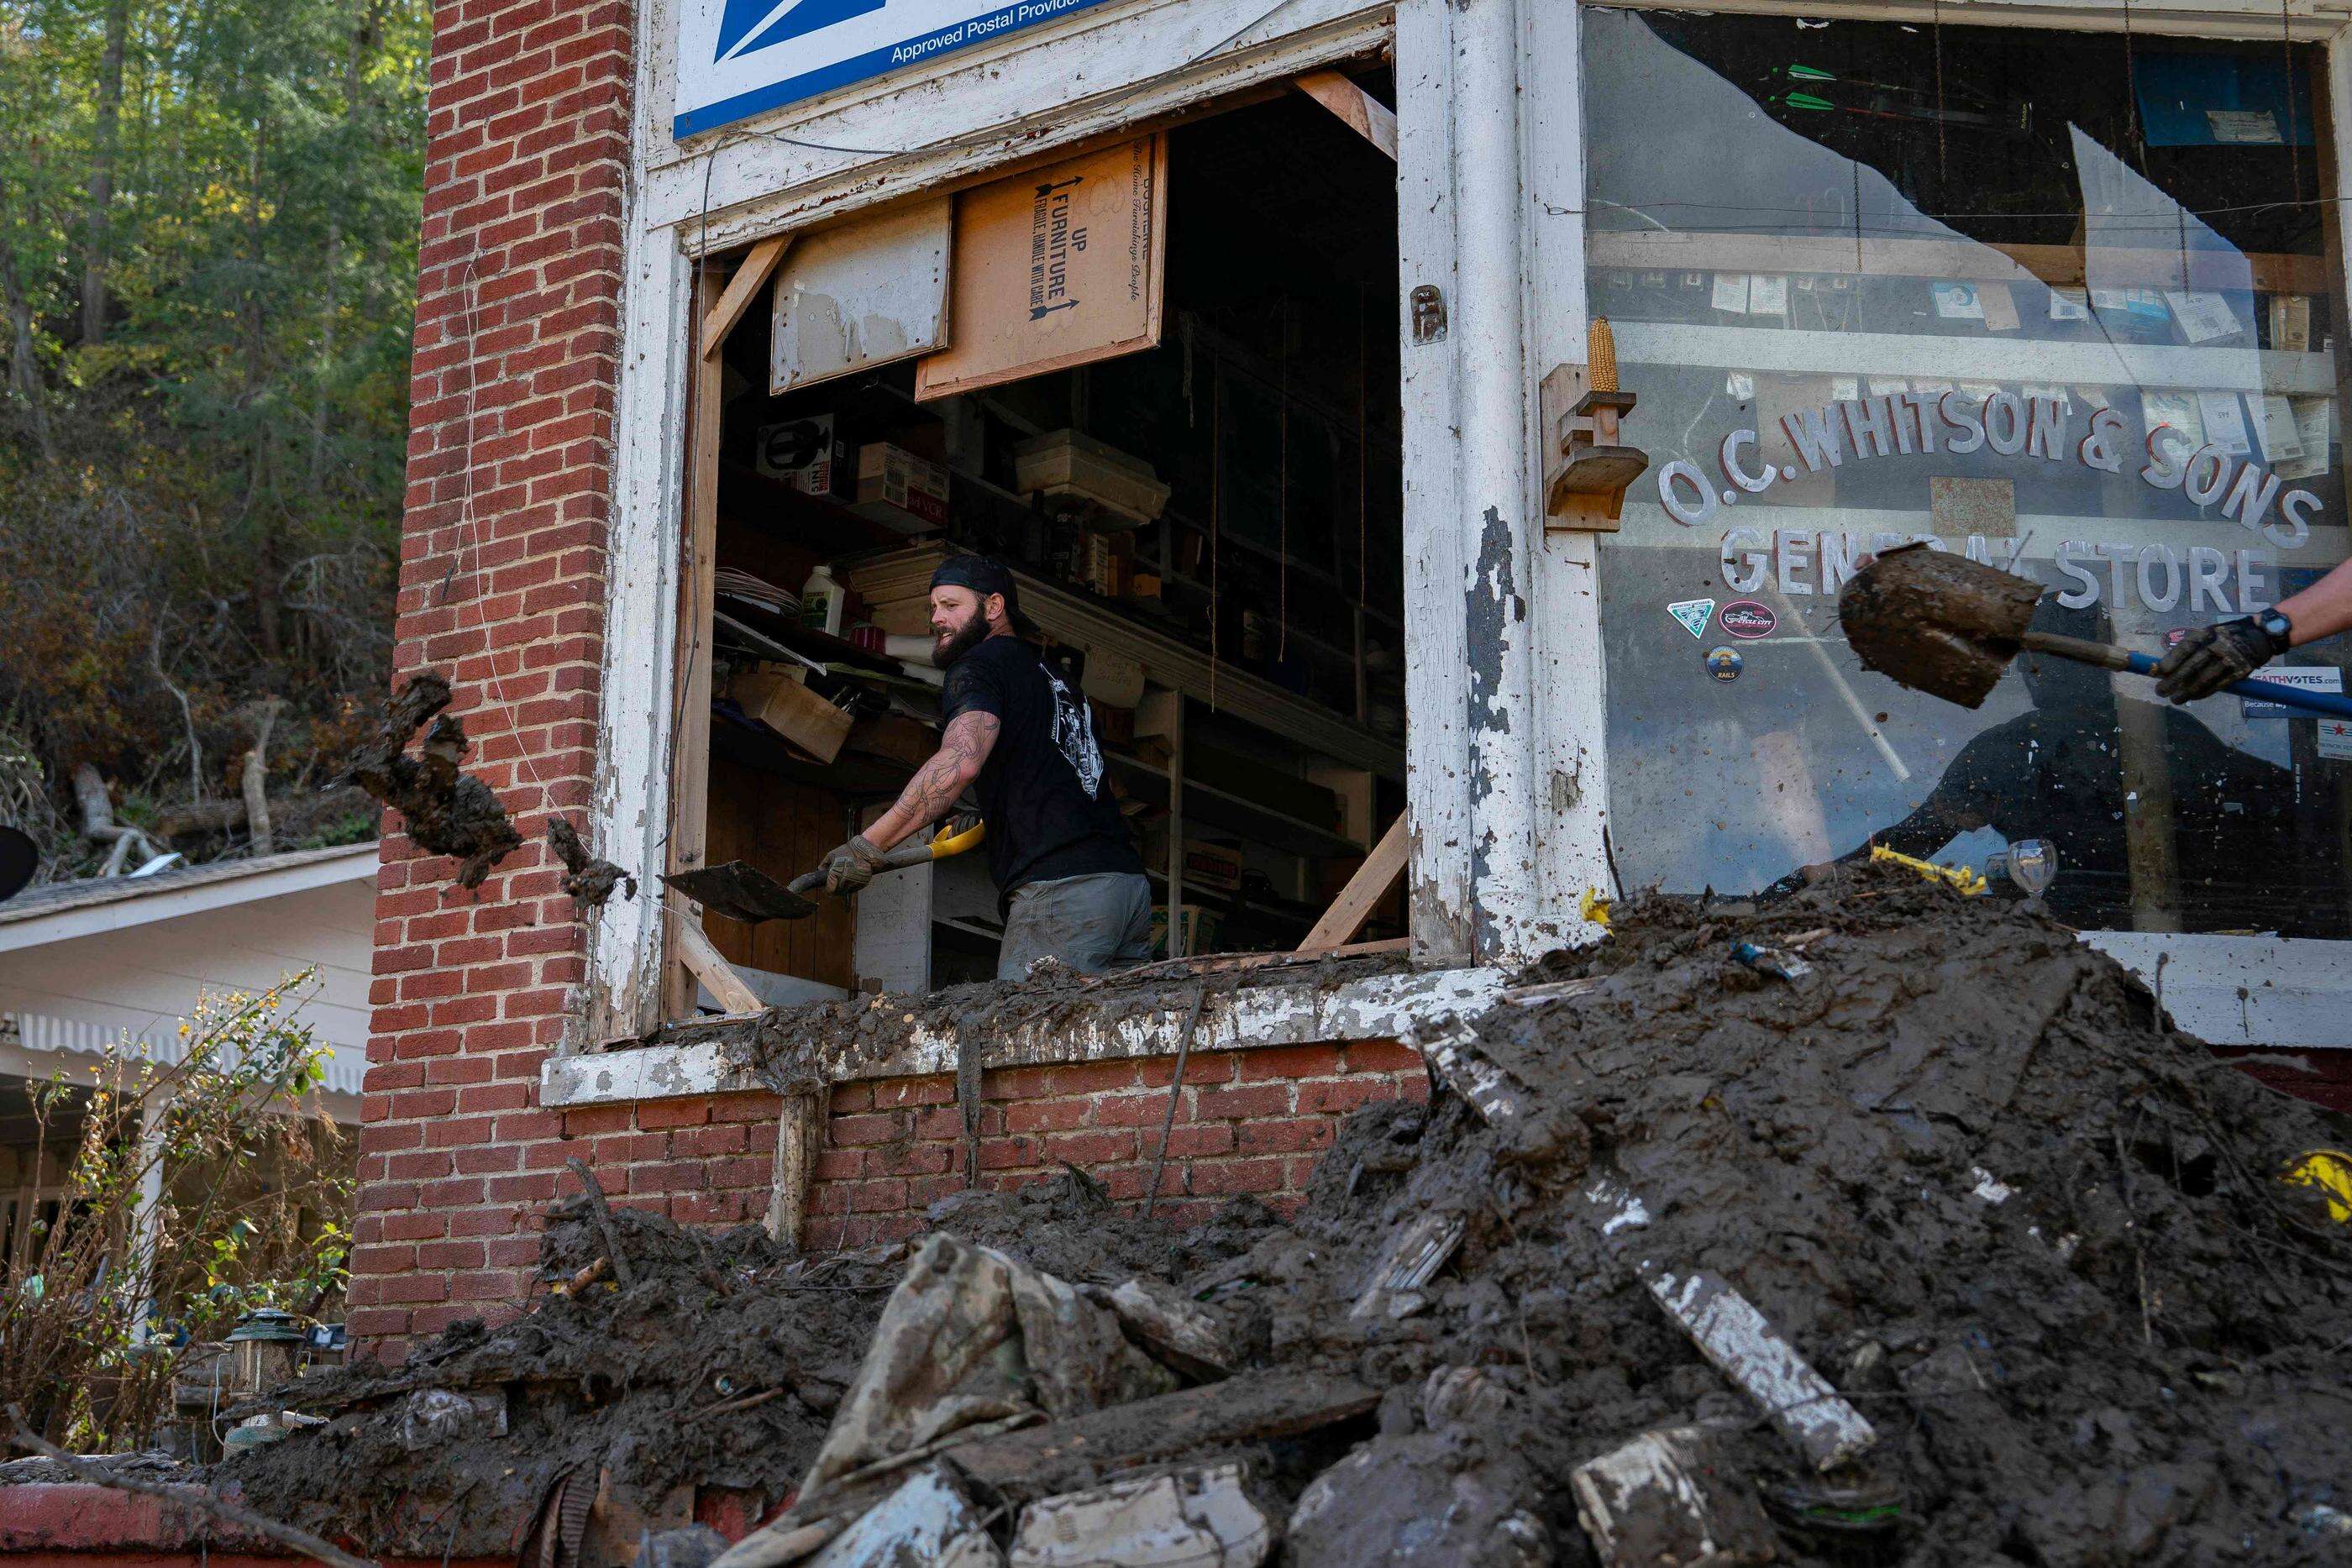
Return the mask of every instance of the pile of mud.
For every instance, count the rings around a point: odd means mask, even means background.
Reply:
[[[2343,1122],[2260,1085],[2168,1026],[2146,989],[2063,929],[2016,905],[1962,898],[1900,873],[1860,873],[1763,908],[1654,898],[1622,907],[1607,943],[1541,964],[1493,1014],[1416,1030],[1434,1058],[1475,1065],[1481,1092],[1369,1108],[1346,1124],[1301,1212],[1286,1223],[1249,1203],[1184,1236],[1113,1212],[1076,1174],[1015,1194],[965,1194],[933,1211],[937,1228],[1083,1286],[1159,1280],[1213,1320],[1237,1354],[1229,1381],[1313,1370],[1382,1394],[1374,1415],[1244,1448],[1291,1564],[1590,1563],[1570,1475],[1648,1431],[1702,1428],[1714,1458],[1710,1486],[1766,1505],[1779,1562],[1832,1564],[2295,1563],[2352,1550],[2351,1236],[2316,1192],[2277,1179],[2297,1155],[2348,1141]],[[708,1239],[623,1213],[635,1285],[552,1298],[494,1333],[460,1326],[395,1370],[360,1368],[300,1385],[299,1406],[335,1418],[227,1465],[255,1505],[377,1550],[487,1554],[514,1550],[510,1528],[570,1467],[596,1465],[641,1500],[687,1480],[785,1499],[843,1403],[904,1252],[797,1260],[750,1230]],[[1695,1347],[1635,1269],[1643,1261],[1720,1276],[1869,1422],[1875,1443],[1824,1473]],[[504,1432],[417,1443],[402,1405],[426,1389],[506,1390]],[[1359,1310],[1401,1232],[1444,1237],[1435,1275]],[[545,1245],[548,1276],[569,1275],[602,1251],[582,1215],[559,1208]]]

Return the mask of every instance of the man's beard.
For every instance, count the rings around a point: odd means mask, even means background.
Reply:
[[[961,629],[943,638],[935,638],[934,659],[937,667],[944,671],[987,637],[989,630],[985,618],[975,616]]]

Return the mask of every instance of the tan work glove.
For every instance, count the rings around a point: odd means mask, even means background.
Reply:
[[[869,885],[882,866],[886,855],[860,833],[828,853],[822,863],[826,890],[830,894],[845,896],[860,892]]]

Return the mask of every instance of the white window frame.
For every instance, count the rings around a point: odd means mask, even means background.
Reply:
[[[2352,942],[2179,933],[2087,932],[2084,942],[2116,958],[2155,990],[2179,1026],[2215,1044],[2351,1049]],[[1542,11],[1540,25],[1577,28],[1578,39],[1555,38],[1538,57],[1553,73],[1530,79],[1531,114],[1549,118],[1547,141],[1559,169],[1538,169],[1528,188],[1537,197],[1538,314],[1567,357],[1580,358],[1589,318],[1585,298],[1580,29],[1570,6],[1556,17],[1541,0],[1519,0]],[[1958,0],[1952,4],[1727,0],[1708,8],[1723,12],[1924,25],[2024,26],[2083,33],[2126,31],[2124,4],[2047,5],[2023,0]],[[2342,8],[2289,0],[2285,32],[2294,42],[2323,44],[2335,166],[2339,252],[2352,268],[2352,29]],[[2133,0],[2127,21],[2133,33],[2276,44],[2283,35],[2278,5]],[[1563,703],[1554,711],[1550,744],[1556,755],[1587,738],[1598,753],[1606,722],[1596,680],[1593,704]],[[2351,395],[2352,337],[2339,325],[2337,396]],[[1619,9],[1678,8],[1661,0],[1612,0]],[[1600,660],[1597,615],[1586,647],[1596,669]],[[1547,662],[1549,685],[1559,685],[1564,665]],[[1552,605],[1577,585],[1553,582]],[[1563,884],[1555,877],[1549,896],[1559,897]],[[2339,299],[2352,294],[2339,277]]]
[[[824,224],[1171,117],[1200,104],[1278,89],[1294,76],[1377,51],[1391,37],[1389,7],[1359,0],[1148,0],[1094,8],[1064,25],[1038,29],[677,143],[669,132],[676,0],[656,0],[640,9],[625,270],[602,706],[593,810],[597,852],[641,873],[641,894],[591,915],[588,973],[565,1050],[641,1037],[660,1025],[663,904],[656,872],[667,865],[677,719],[674,708],[686,450],[682,435],[697,259]],[[821,150],[896,148],[919,141],[916,151],[883,154]]]

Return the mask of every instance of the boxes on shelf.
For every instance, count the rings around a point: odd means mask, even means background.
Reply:
[[[1070,574],[1078,586],[1104,599],[1123,598],[1129,572],[1129,547],[1125,535],[1087,531],[1078,536],[1073,553]]]
[[[1043,496],[1052,512],[1079,516],[1094,528],[1125,529],[1155,520],[1166,505],[1171,487],[1158,480],[1150,463],[1076,431],[1065,428],[1024,441],[1013,447],[1017,487],[1024,497]]]
[[[753,465],[758,473],[784,482],[807,494],[836,499],[848,499],[849,467],[846,444],[838,438],[833,415],[822,414],[775,423],[760,428]]]
[[[859,448],[855,510],[868,519],[904,533],[920,533],[944,527],[948,514],[949,479],[947,469],[890,443],[877,442]]]
[[[1184,955],[1190,956],[1215,950],[1222,937],[1223,919],[1222,915],[1188,904],[1181,912]],[[1168,909],[1164,904],[1155,907],[1152,918],[1150,940],[1153,957],[1170,957],[1168,936]]]
[[[1186,889],[1210,893],[1238,892],[1242,883],[1243,858],[1238,846],[1187,834],[1183,848],[1183,873]],[[1169,819],[1163,811],[1143,829],[1140,851],[1148,871],[1164,874],[1169,860]]]
[[[762,664],[740,671],[730,683],[729,693],[747,716],[763,724],[820,761],[830,764],[837,757],[853,723],[851,715],[804,685],[803,672],[797,667]]]

